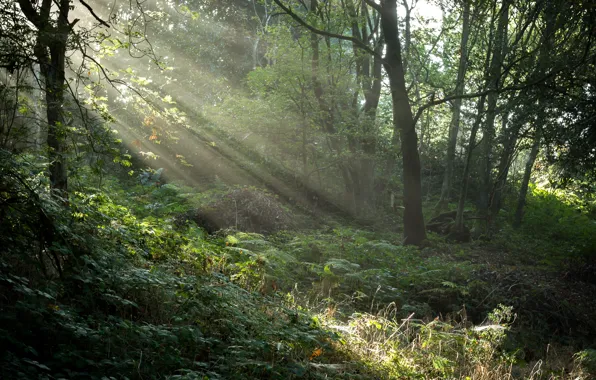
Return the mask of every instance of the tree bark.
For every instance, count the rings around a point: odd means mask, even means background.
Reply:
[[[50,64],[42,68],[42,74],[46,82],[46,99],[47,111],[48,131],[47,144],[48,142],[50,164],[49,168],[50,174],[50,185],[53,190],[59,190],[63,196],[67,194],[68,188],[68,183],[65,136],[66,130],[62,109],[64,102],[65,60],[66,44],[66,37],[64,39],[50,46]]]
[[[46,111],[48,126],[48,133],[47,137],[50,181],[50,186],[54,194],[60,193],[63,197],[67,195],[68,183],[65,136],[66,130],[64,115],[62,110],[64,103],[65,69],[67,40],[76,20],[71,25],[68,21],[70,6],[70,0],[60,0],[58,4],[58,13],[56,25],[52,25],[51,14],[52,0],[43,0],[39,12],[26,0],[19,0],[19,4],[26,17],[37,29],[37,38],[34,53],[40,65],[40,70],[43,77],[46,97]]]
[[[403,158],[404,202],[404,244],[421,245],[426,238],[426,234],[422,210],[420,160],[418,152],[417,138],[413,116],[407,93],[398,30],[398,26],[396,0],[386,0],[381,3],[381,23],[386,45],[386,53],[384,65],[389,77],[390,87],[393,104],[393,118],[394,134],[400,133]]]

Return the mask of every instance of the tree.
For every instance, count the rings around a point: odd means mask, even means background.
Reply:
[[[52,13],[53,2],[49,0],[43,0],[38,12],[28,0],[19,0],[20,9],[37,30],[34,53],[43,76],[46,101],[46,110],[48,126],[47,142],[49,151],[49,161],[50,185],[53,190],[58,190],[65,196],[68,190],[68,183],[67,164],[65,154],[65,145],[66,125],[62,109],[64,101],[65,72],[67,43],[69,37],[78,19],[69,22],[70,0],[60,0],[58,4],[58,12],[54,19]]]
[[[380,14],[381,29],[386,50],[382,63],[389,78],[392,101],[394,136],[400,135],[403,158],[404,176],[404,235],[406,244],[420,245],[426,238],[422,209],[420,161],[418,151],[417,137],[414,120],[407,92],[398,30],[397,5],[395,0],[384,1],[379,4],[369,0],[365,3]],[[325,37],[352,42],[353,46],[374,58],[379,59],[379,50],[370,46],[364,36],[352,27],[352,35],[347,35],[329,32],[318,28],[306,22],[287,6],[279,0],[275,0],[276,4],[285,12],[311,32]],[[364,142],[365,149],[370,149],[370,142]],[[370,171],[370,163],[364,165],[367,171]],[[371,92],[378,98],[378,89]],[[368,112],[369,114],[377,107],[372,107]],[[329,109],[328,105],[323,107],[325,109]],[[370,188],[367,184],[364,188]]]
[[[514,228],[519,228],[521,224],[523,216],[523,212],[531,175],[534,165],[539,153],[542,137],[541,125],[546,122],[547,117],[545,107],[546,102],[542,95],[538,93],[538,107],[534,121],[534,135],[531,149],[526,162],[523,176],[520,187],[519,194],[513,224]],[[555,35],[557,19],[560,15],[560,8],[561,4],[553,1],[547,4],[542,13],[542,17],[544,21],[544,27],[541,34],[541,45],[534,75],[542,78],[548,69],[550,61],[549,55],[554,46]],[[541,87],[542,89],[553,82],[550,80],[544,83]]]
[[[11,33],[6,40],[13,50],[21,66],[29,68],[39,67],[40,78],[35,78],[45,96],[46,117],[50,188],[55,196],[68,198],[68,162],[72,157],[72,151],[80,152],[81,139],[85,139],[94,154],[110,153],[116,161],[125,162],[119,150],[111,146],[116,140],[109,137],[104,151],[99,151],[95,140],[98,132],[109,136],[107,124],[114,119],[105,106],[104,98],[96,96],[95,88],[105,89],[102,80],[113,86],[120,85],[131,87],[124,81],[110,76],[110,71],[100,64],[95,53],[103,54],[125,47],[132,56],[149,57],[153,63],[159,63],[145,33],[138,30],[144,30],[152,18],[147,18],[143,4],[138,2],[128,2],[128,13],[118,32],[124,35],[123,39],[111,38],[104,30],[119,23],[118,16],[114,15],[110,19],[112,26],[98,16],[93,7],[83,0],[78,1],[85,9],[80,19],[68,20],[75,6],[70,0],[44,0],[39,3],[21,0],[13,3],[8,12],[3,14],[11,29]],[[89,94],[86,100],[75,89],[80,85],[84,86]],[[96,123],[97,115],[106,123],[99,128]],[[106,40],[114,46],[106,50]],[[92,77],[92,72],[97,74],[97,82]],[[22,38],[30,42],[17,42]],[[77,149],[70,149],[69,144]],[[14,38],[18,33],[22,36]]]
[[[389,78],[391,95],[393,104],[393,116],[394,134],[400,134],[402,156],[404,189],[403,193],[404,203],[404,232],[405,244],[421,245],[426,238],[426,230],[422,210],[421,176],[417,137],[414,120],[407,92],[399,37],[396,0],[386,0],[381,2],[380,11],[382,29],[386,45],[386,54],[384,58],[384,66]]]
[[[480,172],[482,180],[481,190],[479,196],[479,213],[489,221],[490,196],[492,188],[492,184],[493,148],[495,132],[495,119],[497,115],[497,104],[499,96],[498,89],[503,81],[502,67],[508,44],[508,37],[507,32],[508,28],[510,0],[504,0],[498,12],[498,21],[494,35],[495,37],[493,47],[491,61],[487,83],[487,89],[491,91],[487,96],[487,108],[486,119],[484,123],[483,136],[481,144],[482,152],[481,164]]]
[[[454,100],[453,105],[453,111],[449,131],[447,151],[445,165],[445,172],[441,190],[440,198],[435,210],[439,213],[446,209],[449,200],[452,182],[454,161],[455,161],[455,154],[460,123],[461,109],[463,99],[460,97]],[[459,53],[460,55],[455,89],[453,93],[457,96],[463,95],[465,87],[465,78],[468,60],[468,42],[470,31],[470,0],[463,0],[462,29],[462,33]]]

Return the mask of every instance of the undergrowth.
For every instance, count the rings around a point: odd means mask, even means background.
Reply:
[[[0,378],[13,379],[126,379],[247,379],[262,378],[439,379],[570,378],[589,379],[596,365],[594,350],[561,343],[550,348],[551,355],[530,357],[518,333],[533,326],[543,335],[540,316],[522,310],[532,304],[520,302],[525,292],[508,299],[519,280],[514,280],[509,290],[495,284],[509,284],[469,257],[471,247],[450,245],[432,236],[431,247],[423,250],[402,246],[398,235],[372,232],[329,221],[318,230],[282,231],[267,235],[227,229],[210,235],[191,221],[180,223],[176,217],[239,189],[199,193],[182,185],[125,185],[109,177],[102,189],[78,186],[66,200],[49,194],[41,166],[30,156],[19,157],[2,152],[0,192],[0,346],[7,348],[0,355]]]

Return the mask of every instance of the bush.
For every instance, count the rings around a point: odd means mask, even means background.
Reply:
[[[242,231],[268,234],[287,229],[292,226],[293,215],[281,204],[277,198],[266,191],[245,187],[235,189],[217,197],[216,199],[205,206],[188,212],[177,218],[178,221],[187,220],[193,221],[208,232],[212,233],[220,229],[231,228]]]
[[[0,379],[59,378],[80,379],[131,378],[230,378],[239,379],[300,377],[310,379],[324,378],[326,372],[309,366],[309,359],[318,348],[327,350],[337,335],[319,328],[305,312],[243,289],[224,275],[206,271],[216,258],[213,253],[224,249],[202,239],[191,230],[180,233],[171,229],[163,219],[153,218],[138,219],[127,207],[115,203],[99,189],[79,189],[71,192],[68,205],[47,195],[47,181],[41,170],[24,159],[0,151],[0,289]]]
[[[522,232],[532,235],[541,239],[551,240],[555,245],[561,246],[564,242],[569,257],[576,257],[596,255],[596,224],[582,209],[581,205],[574,199],[572,195],[559,192],[548,191],[543,189],[534,188],[528,202],[526,212],[522,226]]]

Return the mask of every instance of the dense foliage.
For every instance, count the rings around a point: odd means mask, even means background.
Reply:
[[[530,204],[525,232],[506,231],[494,243],[457,247],[434,238],[431,248],[420,250],[401,246],[398,234],[361,230],[330,219],[320,220],[317,230],[286,231],[267,236],[225,229],[210,237],[193,222],[181,223],[176,217],[238,192],[225,189],[198,192],[191,187],[173,184],[157,187],[132,180],[109,178],[103,190],[83,187],[72,194],[66,209],[42,191],[43,172],[32,156],[14,156],[4,152],[2,171],[2,310],[3,378],[101,378],[105,376],[135,378],[351,378],[358,375],[368,378],[479,376],[489,370],[496,379],[512,370],[537,378],[573,370],[576,376],[587,376],[593,362],[593,350],[582,351],[575,356],[574,367],[559,367],[570,353],[569,339],[588,344],[596,329],[583,315],[591,312],[587,290],[594,287],[594,278],[580,278],[574,273],[564,280],[539,280],[552,271],[550,259],[577,269],[568,259],[577,260],[589,239],[577,235],[592,225],[551,195],[536,193]],[[557,352],[539,368],[533,365],[549,342]],[[552,218],[548,235],[542,229],[545,209]],[[525,270],[514,269],[519,262],[533,265]],[[560,295],[564,293],[567,300],[563,307]],[[474,327],[486,319],[487,325]],[[544,268],[532,266],[541,261]]]

